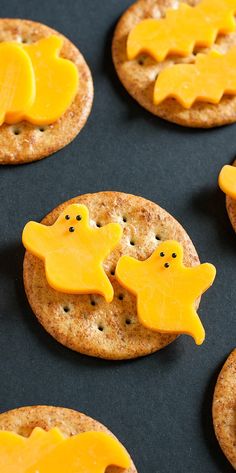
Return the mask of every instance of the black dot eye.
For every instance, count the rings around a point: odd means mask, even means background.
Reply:
[[[69,228],[69,232],[74,232],[75,230],[76,229],[72,226],[70,227]]]
[[[172,258],[176,258],[177,256],[177,254],[176,253],[172,253]]]
[[[81,215],[77,215],[76,218],[76,220],[81,221],[79,220],[83,220],[82,219]]]
[[[69,220],[70,218],[69,214],[68,216],[67,214],[65,217],[66,220]]]
[[[165,255],[164,251],[163,253],[162,251],[160,254],[161,257],[164,257]]]
[[[164,266],[165,268],[169,268],[170,264],[169,263],[165,263]]]

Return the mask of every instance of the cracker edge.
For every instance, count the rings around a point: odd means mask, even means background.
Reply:
[[[159,118],[185,127],[205,129],[218,127],[235,123],[236,119],[235,113],[232,113],[230,117],[227,112],[224,119],[220,113],[217,114],[216,105],[212,104],[207,105],[201,102],[197,103],[191,107],[191,109],[186,111],[192,115],[191,111],[195,112],[193,116],[186,118],[179,116],[178,111],[180,112],[186,110],[177,103],[179,102],[174,102],[174,105],[177,110],[176,113],[169,113],[167,112],[173,108],[173,103],[172,99],[168,99],[159,106],[155,106],[152,101],[148,101],[141,94],[137,94],[134,92],[135,88],[135,79],[130,85],[130,81],[126,79],[126,73],[123,73],[122,67],[120,68],[120,62],[117,57],[116,52],[117,48],[117,44],[119,41],[126,22],[126,15],[128,18],[130,14],[136,14],[136,9],[138,5],[144,3],[144,0],[138,0],[128,7],[119,19],[115,28],[112,41],[112,57],[114,66],[118,76],[122,84],[131,97],[142,107]],[[216,113],[207,120],[204,121],[199,118],[199,112],[198,107],[200,107],[200,115],[211,111],[214,109]],[[166,2],[164,0],[155,0],[161,5]],[[153,4],[152,0],[146,0],[147,3]],[[232,102],[234,98],[236,103],[236,97],[229,98]],[[192,2],[187,0],[188,4]]]
[[[95,431],[102,431],[107,433],[113,437],[117,440],[123,445],[111,431],[105,426],[98,421],[78,411],[72,409],[61,407],[50,406],[42,405],[36,405],[34,406],[27,406],[18,408],[11,410],[5,412],[0,414],[0,430],[4,430],[1,427],[1,421],[7,422],[7,417],[16,414],[16,417],[18,417],[22,414],[31,416],[33,412],[40,411],[44,411],[45,416],[50,416],[52,412],[54,414],[58,413],[65,414],[68,421],[67,424],[68,426],[70,418],[77,417],[79,423],[86,424],[86,422],[92,423],[93,427]],[[131,467],[127,470],[124,471],[124,473],[138,473],[134,464],[130,456],[131,462]],[[112,466],[107,469],[107,473],[121,473],[121,469]],[[44,421],[46,426],[47,422],[48,421]],[[33,419],[30,419],[31,424]],[[36,423],[35,428],[37,425],[37,420]],[[32,431],[34,427],[30,430]]]
[[[226,360],[218,376],[214,392],[212,408],[212,415],[214,428],[216,437],[221,448],[224,454],[229,461],[232,465],[235,470],[236,468],[236,452],[232,458],[231,452],[236,445],[228,445],[228,439],[224,435],[224,423],[218,420],[217,407],[218,402],[222,402],[222,398],[224,398],[224,394],[222,397],[222,392],[224,393],[225,388],[224,384],[224,380],[225,374],[228,374],[228,369],[230,369],[231,365],[236,365],[236,347],[230,354]],[[236,441],[236,431],[235,433],[235,443]],[[236,406],[236,397],[235,399],[235,408]]]

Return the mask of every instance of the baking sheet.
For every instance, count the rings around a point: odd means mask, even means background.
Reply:
[[[221,452],[214,436],[211,417],[212,395],[218,372],[227,355],[235,346],[235,313],[236,291],[235,285],[236,239],[227,217],[224,196],[217,188],[217,177],[222,165],[233,160],[236,149],[236,126],[230,126],[208,131],[186,129],[161,121],[144,110],[125,92],[113,69],[110,49],[113,29],[119,16],[132,3],[127,0],[45,0],[37,1],[1,0],[1,16],[33,19],[50,25],[69,37],[81,50],[92,70],[95,88],[94,105],[88,123],[73,143],[51,157],[36,163],[15,167],[0,167],[0,199],[1,213],[0,236],[0,411],[31,404],[48,404],[75,408],[103,422],[120,438],[130,452],[140,473],[186,473],[193,472],[212,473],[233,471]],[[156,202],[176,217],[190,234],[202,261],[214,262],[218,271],[216,282],[203,298],[199,312],[206,328],[207,338],[203,346],[197,348],[191,338],[184,335],[163,351],[139,360],[124,362],[108,362],[79,355],[61,346],[42,329],[31,312],[24,293],[22,278],[23,249],[21,243],[21,232],[25,223],[30,219],[39,220],[59,203],[79,194],[100,190],[117,190],[141,195]]]

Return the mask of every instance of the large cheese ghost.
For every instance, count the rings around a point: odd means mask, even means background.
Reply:
[[[104,296],[107,302],[112,302],[114,292],[113,287],[103,268],[103,261],[120,241],[122,234],[122,227],[117,223],[111,223],[99,228],[94,228],[89,225],[89,214],[86,206],[77,204],[71,204],[61,214],[54,224],[50,226],[46,226],[36,222],[29,222],[25,227],[23,233],[23,243],[27,250],[44,261],[47,281],[55,289],[61,292],[75,294],[100,294]]]

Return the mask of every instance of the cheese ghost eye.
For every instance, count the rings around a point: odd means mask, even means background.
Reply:
[[[215,278],[216,271],[214,266],[207,263],[190,268],[183,265],[183,247],[176,241],[165,241],[159,245],[153,253],[147,260],[141,261],[129,256],[122,256],[118,262],[116,270],[116,277],[122,286],[137,296],[137,311],[140,322],[147,328],[162,333],[184,333],[192,336],[198,345],[202,344],[205,338],[205,332],[199,317],[195,309],[195,302],[212,284]]]
[[[0,126],[4,121],[9,124],[16,123],[18,119],[19,112],[24,111],[30,108],[34,101],[36,92],[34,71],[29,57],[25,51],[20,46],[15,43],[10,43],[4,42],[0,44]]]

